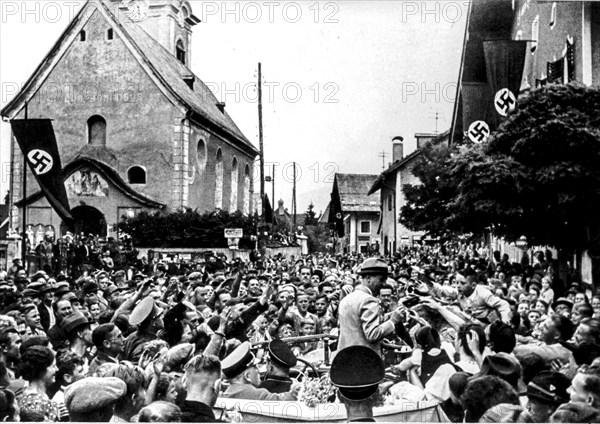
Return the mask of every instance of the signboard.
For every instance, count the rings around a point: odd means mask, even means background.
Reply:
[[[233,250],[237,250],[239,247],[239,238],[227,238],[228,244],[229,249]]]
[[[239,239],[243,237],[243,229],[239,228],[228,228],[224,230],[225,239],[226,238],[230,239],[235,238]]]

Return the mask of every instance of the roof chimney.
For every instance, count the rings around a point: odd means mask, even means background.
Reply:
[[[220,102],[216,103],[216,105],[222,113],[225,113],[225,109],[226,103],[224,102]]]
[[[403,159],[403,137],[399,136],[393,138],[392,143],[393,141],[393,149],[392,158],[393,162],[396,162]]]

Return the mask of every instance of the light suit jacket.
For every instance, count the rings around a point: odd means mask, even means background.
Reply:
[[[228,398],[272,401],[292,401],[296,400],[294,395],[290,392],[278,393],[272,393],[263,388],[257,388],[249,384],[232,383],[221,396]]]
[[[380,305],[369,289],[363,285],[358,285],[354,291],[342,299],[339,306],[339,313],[340,333],[338,345],[338,351],[346,347],[356,345],[366,346],[381,354],[381,348],[380,343],[382,339],[395,333],[395,327],[391,319],[380,325]]]

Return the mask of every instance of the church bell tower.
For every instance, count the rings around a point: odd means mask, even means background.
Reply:
[[[142,28],[180,61],[189,68],[191,63],[191,53],[192,27],[201,21],[192,13],[190,1],[185,0],[112,0],[119,5],[120,12],[139,24]]]

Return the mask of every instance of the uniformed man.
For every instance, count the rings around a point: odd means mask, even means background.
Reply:
[[[154,299],[148,296],[138,303],[131,313],[129,320],[130,324],[134,325],[138,325],[138,330],[127,337],[124,348],[124,357],[132,362],[137,363],[142,354],[145,343],[157,339],[157,332],[165,327],[161,317],[164,310],[156,305]]]
[[[373,418],[373,408],[376,402],[379,384],[383,379],[385,374],[385,367],[382,359],[375,351],[368,347],[356,345],[341,349],[333,359],[330,372],[330,378],[333,384],[338,387],[338,396],[341,402],[345,405],[349,422],[357,421],[362,422],[376,422]]]
[[[296,400],[299,387],[299,385],[291,391],[278,394],[269,392],[268,390],[260,387],[260,379],[256,359],[251,350],[251,346],[249,342],[244,342],[222,361],[222,372],[230,380],[230,385],[223,394],[223,397],[230,398],[254,400],[265,400],[292,401]]]
[[[297,359],[291,349],[286,342],[277,339],[271,341],[268,346],[268,356],[269,360],[265,380],[261,383],[260,387],[266,389],[272,393],[282,393],[290,391],[293,383],[290,377],[290,368],[294,367],[297,363]]]

